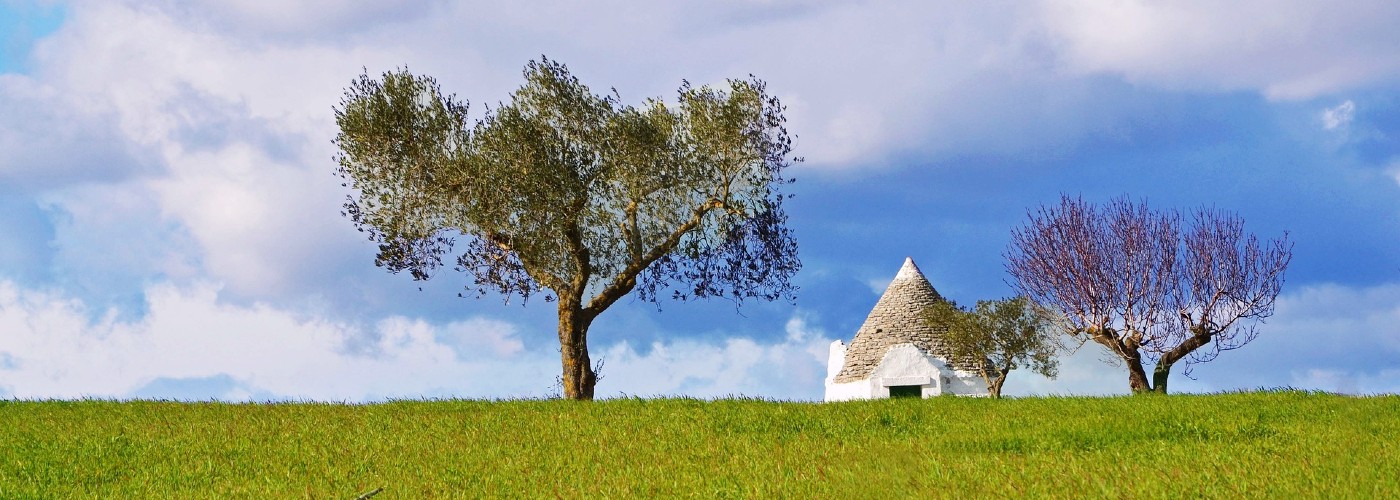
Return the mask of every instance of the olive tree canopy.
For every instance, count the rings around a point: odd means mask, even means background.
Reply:
[[[615,89],[609,96],[592,93],[559,62],[543,59],[525,66],[525,84],[506,102],[470,121],[467,104],[443,93],[434,79],[401,70],[355,79],[336,110],[339,173],[353,190],[344,213],[380,247],[375,264],[425,281],[447,261],[458,271],[471,275],[475,294],[493,292],[526,298],[547,289],[546,300],[557,300],[565,396],[577,399],[592,399],[596,375],[587,353],[587,331],[595,317],[622,297],[634,292],[644,300],[722,297],[733,300],[793,298],[792,276],[800,269],[795,239],[786,224],[783,170],[795,162],[781,104],[757,78],[730,81],[722,88],[681,84],[675,104],[649,98],[639,106],[622,105]]]
[[[968,358],[987,361],[978,365],[977,372],[983,379],[991,396],[999,399],[1009,371],[1022,367],[1053,380],[1058,374],[1058,355],[1062,346],[1055,337],[1062,326],[1059,315],[1021,296],[997,300],[979,300],[973,309],[965,309],[951,302],[940,301],[924,310],[925,321],[944,331],[943,341],[953,359]]]

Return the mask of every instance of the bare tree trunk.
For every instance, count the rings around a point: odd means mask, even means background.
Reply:
[[[1135,350],[1129,352],[1129,354],[1122,356],[1128,368],[1129,374],[1129,382],[1130,388],[1133,394],[1141,394],[1151,392],[1152,388],[1149,382],[1141,361],[1141,356],[1139,352]]]
[[[589,356],[587,344],[587,331],[591,321],[582,310],[579,299],[575,297],[565,297],[559,296],[559,321],[558,328],[561,350],[561,358],[563,369],[562,381],[564,396],[569,399],[580,400],[592,400],[597,379]]]
[[[1196,327],[1192,329],[1192,334],[1174,348],[1162,354],[1154,371],[1154,391],[1163,394],[1167,393],[1167,380],[1170,374],[1171,367],[1178,361],[1197,349],[1209,343],[1212,338],[1210,331],[1200,327]]]
[[[1168,379],[1172,365],[1160,359],[1154,370],[1153,377],[1153,385],[1152,390],[1157,393],[1163,394],[1167,394],[1167,385]]]
[[[1128,380],[1132,394],[1141,394],[1152,390],[1142,364],[1140,349],[1124,344],[1110,329],[1110,333],[1102,333],[1094,334],[1090,337],[1096,342],[1107,347],[1110,351],[1121,359],[1127,367],[1128,373]]]

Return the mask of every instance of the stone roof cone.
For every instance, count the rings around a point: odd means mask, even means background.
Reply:
[[[878,301],[848,347],[842,368],[833,381],[837,383],[844,383],[868,378],[890,348],[895,345],[910,343],[927,353],[943,359],[955,369],[972,371],[976,369],[975,360],[952,360],[943,343],[943,333],[924,321],[923,312],[927,307],[945,299],[935,290],[912,260],[907,256],[905,262]]]

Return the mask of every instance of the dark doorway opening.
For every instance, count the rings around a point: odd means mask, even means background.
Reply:
[[[921,398],[922,386],[916,385],[906,385],[904,386],[888,386],[890,398]]]

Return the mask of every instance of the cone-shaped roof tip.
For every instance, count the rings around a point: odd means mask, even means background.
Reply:
[[[896,274],[895,279],[921,277],[923,276],[921,271],[914,262],[911,257],[906,257],[906,258],[902,266]]]

